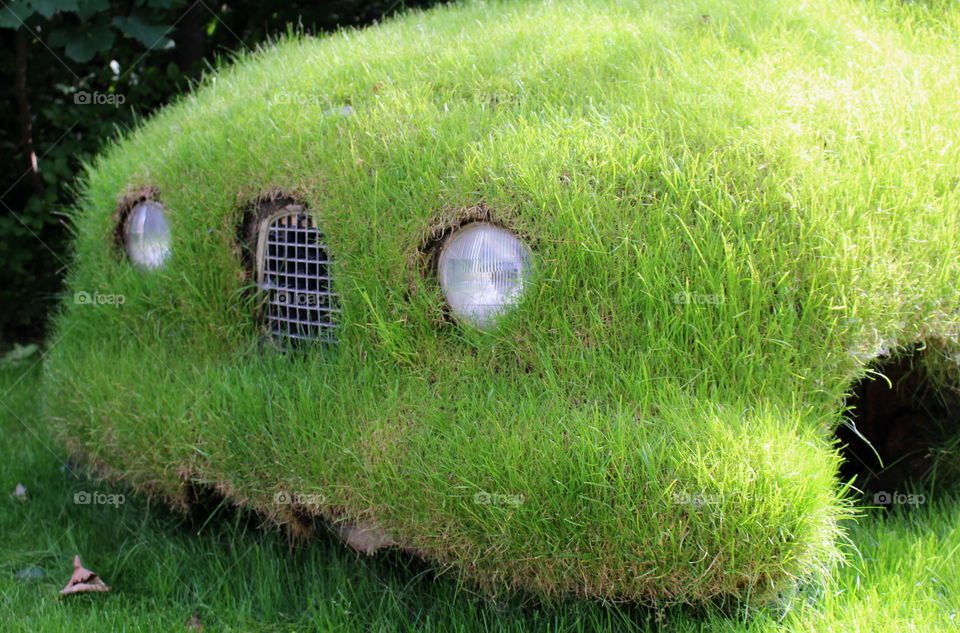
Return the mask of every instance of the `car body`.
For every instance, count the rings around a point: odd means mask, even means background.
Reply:
[[[956,68],[924,56],[924,34],[903,38],[897,22],[862,4],[720,3],[696,10],[684,3],[578,2],[464,3],[321,39],[294,38],[239,61],[117,143],[90,167],[75,213],[75,258],[45,364],[48,411],[73,452],[146,492],[185,506],[201,487],[292,527],[323,518],[361,551],[399,545],[496,592],[511,588],[665,605],[730,597],[765,600],[799,581],[823,576],[839,558],[840,521],[847,513],[834,436],[852,387],[883,355],[926,343],[944,376],[954,376],[958,320],[957,112],[942,107],[958,86]],[[451,299],[439,262],[465,230],[505,239],[468,283],[501,283],[503,306],[475,319]],[[304,246],[306,284],[278,276]],[[290,308],[284,289],[302,294],[304,305]],[[469,261],[470,242],[450,258]],[[890,56],[871,53],[879,41]]]

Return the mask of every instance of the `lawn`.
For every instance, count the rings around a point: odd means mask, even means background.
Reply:
[[[496,602],[478,596],[423,563],[399,552],[360,558],[333,539],[322,535],[306,544],[293,545],[277,530],[260,526],[255,517],[224,508],[192,518],[174,514],[126,489],[105,484],[73,468],[66,451],[53,439],[38,417],[38,370],[28,363],[0,369],[0,432],[5,440],[0,448],[0,535],[0,629],[6,632],[192,630],[187,625],[195,615],[205,632],[224,631],[601,631],[630,630],[771,632],[776,631],[937,631],[956,627],[960,605],[960,570],[955,557],[960,545],[960,514],[956,502],[936,497],[922,506],[884,517],[872,511],[847,527],[856,552],[848,547],[850,562],[837,571],[827,587],[803,590],[781,604],[748,614],[705,612],[677,609],[657,611],[571,600],[545,606],[520,596]],[[60,597],[58,592],[68,580],[76,553],[114,589],[111,593]],[[75,504],[76,494],[96,495],[103,503]],[[17,575],[34,567],[43,571],[40,578],[24,579]],[[12,494],[18,483],[27,488],[25,501]]]

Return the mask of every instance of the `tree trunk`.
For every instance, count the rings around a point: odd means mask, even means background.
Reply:
[[[16,31],[15,74],[14,88],[19,111],[20,141],[27,160],[29,172],[29,179],[35,193],[41,195],[44,191],[44,184],[39,174],[37,158],[32,137],[32,114],[27,91],[28,41],[28,36],[25,30],[21,28]]]
[[[177,64],[183,74],[191,76],[196,74],[196,64],[203,59],[205,51],[205,34],[201,22],[206,10],[201,2],[195,0],[178,24],[175,35],[176,46],[175,51]]]

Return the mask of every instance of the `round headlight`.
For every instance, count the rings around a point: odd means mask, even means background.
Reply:
[[[500,314],[517,303],[532,274],[532,256],[528,247],[509,230],[484,222],[474,222],[460,229],[446,239],[439,257],[438,274],[448,305],[457,317],[482,329],[491,328]]]
[[[168,221],[165,216],[165,207],[156,201],[148,200],[137,204],[131,210],[126,220],[124,231],[126,251],[130,259],[138,266],[148,269],[157,269],[166,261],[170,254],[171,240]]]

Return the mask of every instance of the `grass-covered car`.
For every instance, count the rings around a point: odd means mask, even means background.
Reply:
[[[960,72],[960,12],[948,3],[810,2],[468,2],[321,39],[288,39],[225,70],[113,146],[89,169],[75,214],[75,259],[46,360],[46,406],[72,451],[140,489],[184,506],[208,490],[297,529],[324,518],[359,550],[398,545],[495,592],[509,588],[662,604],[728,597],[761,600],[828,571],[838,558],[847,501],[836,434],[857,384],[884,360],[926,349],[912,373],[947,401],[958,381]],[[930,416],[908,428],[917,438]]]

